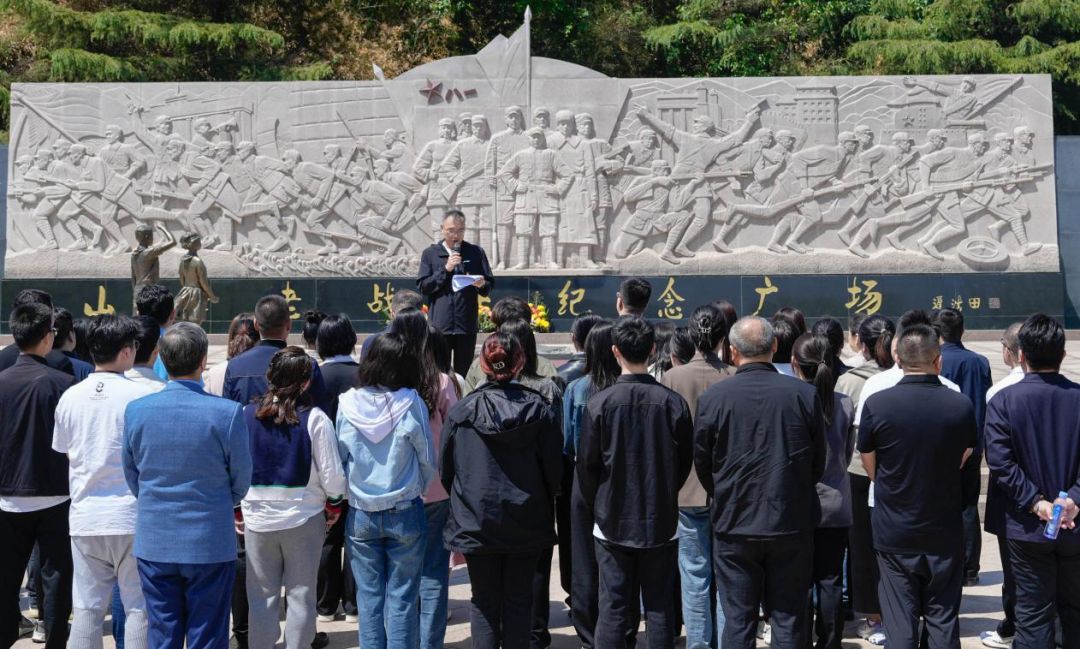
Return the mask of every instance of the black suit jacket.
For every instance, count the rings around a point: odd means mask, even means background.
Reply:
[[[448,272],[445,267],[449,255],[441,240],[425,249],[422,254],[417,285],[419,291],[427,297],[429,305],[429,321],[445,334],[472,334],[478,331],[478,295],[488,296],[495,282],[486,254],[481,247],[463,241],[460,247],[463,274],[483,275],[486,283],[483,288],[468,287],[458,292],[452,291],[452,279],[455,272]]]
[[[826,434],[822,407],[814,387],[800,380],[779,374],[770,363],[751,363],[738,368],[735,375],[708,388],[699,399],[695,418],[694,465],[701,483],[713,500],[712,520],[715,533],[734,536],[769,537],[809,532],[814,529],[819,519],[816,485],[824,471],[826,455]]]

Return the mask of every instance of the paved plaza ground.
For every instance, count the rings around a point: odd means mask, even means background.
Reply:
[[[981,647],[978,638],[980,632],[993,629],[1002,617],[1000,599],[1002,574],[995,536],[984,534],[979,586],[964,589],[961,614],[962,646],[966,649]],[[452,615],[446,634],[447,647],[452,649],[472,647],[469,638],[468,604],[470,593],[467,570],[462,566],[451,573],[450,608]],[[552,569],[550,625],[553,649],[573,649],[580,646],[563,604],[566,595],[560,587],[558,557],[555,552]],[[328,632],[330,640],[329,649],[345,649],[358,647],[357,625],[346,623],[340,615],[334,623],[319,623],[319,630]],[[986,341],[967,344],[969,348],[987,356],[991,362],[995,382],[1003,377],[1007,371],[1001,360],[1000,343]],[[1080,341],[1070,341],[1067,347],[1068,353],[1063,370],[1072,380],[1080,380]],[[858,622],[850,622],[843,642],[846,649],[873,646],[856,637],[855,630]],[[211,364],[223,361],[225,352],[223,346],[216,345],[211,349],[210,358]],[[567,350],[554,346],[545,346],[540,351],[555,356],[562,355]],[[27,637],[16,642],[16,649],[30,649],[34,646]],[[105,638],[105,649],[110,649],[115,646],[110,636]],[[643,632],[638,646],[644,646]],[[362,614],[364,606],[361,601],[360,608]]]

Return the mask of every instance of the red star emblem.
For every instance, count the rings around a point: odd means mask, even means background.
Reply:
[[[434,83],[429,79],[427,79],[427,85],[423,88],[419,90],[419,93],[426,96],[429,104],[437,103],[441,98],[443,82]]]

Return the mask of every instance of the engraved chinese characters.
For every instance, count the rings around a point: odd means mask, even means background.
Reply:
[[[734,274],[1004,270],[1042,271],[1058,269],[1049,78],[1041,75],[1006,76],[773,79],[614,79],[573,64],[522,55],[520,35],[496,39],[476,55],[427,63],[392,80],[257,84],[24,84],[13,88],[7,275],[12,276],[126,276],[138,226],[150,226],[176,240],[191,232],[202,240],[201,258],[214,276],[410,276],[420,250],[437,239],[437,223],[448,208],[465,212],[468,239],[484,247],[496,268],[512,273]]]

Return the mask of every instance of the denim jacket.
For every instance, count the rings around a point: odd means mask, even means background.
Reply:
[[[435,451],[426,404],[415,390],[404,388],[394,391],[381,388],[352,388],[340,396],[337,416],[338,448],[347,475],[350,506],[369,512],[384,511],[421,496],[429,482],[436,476]]]

